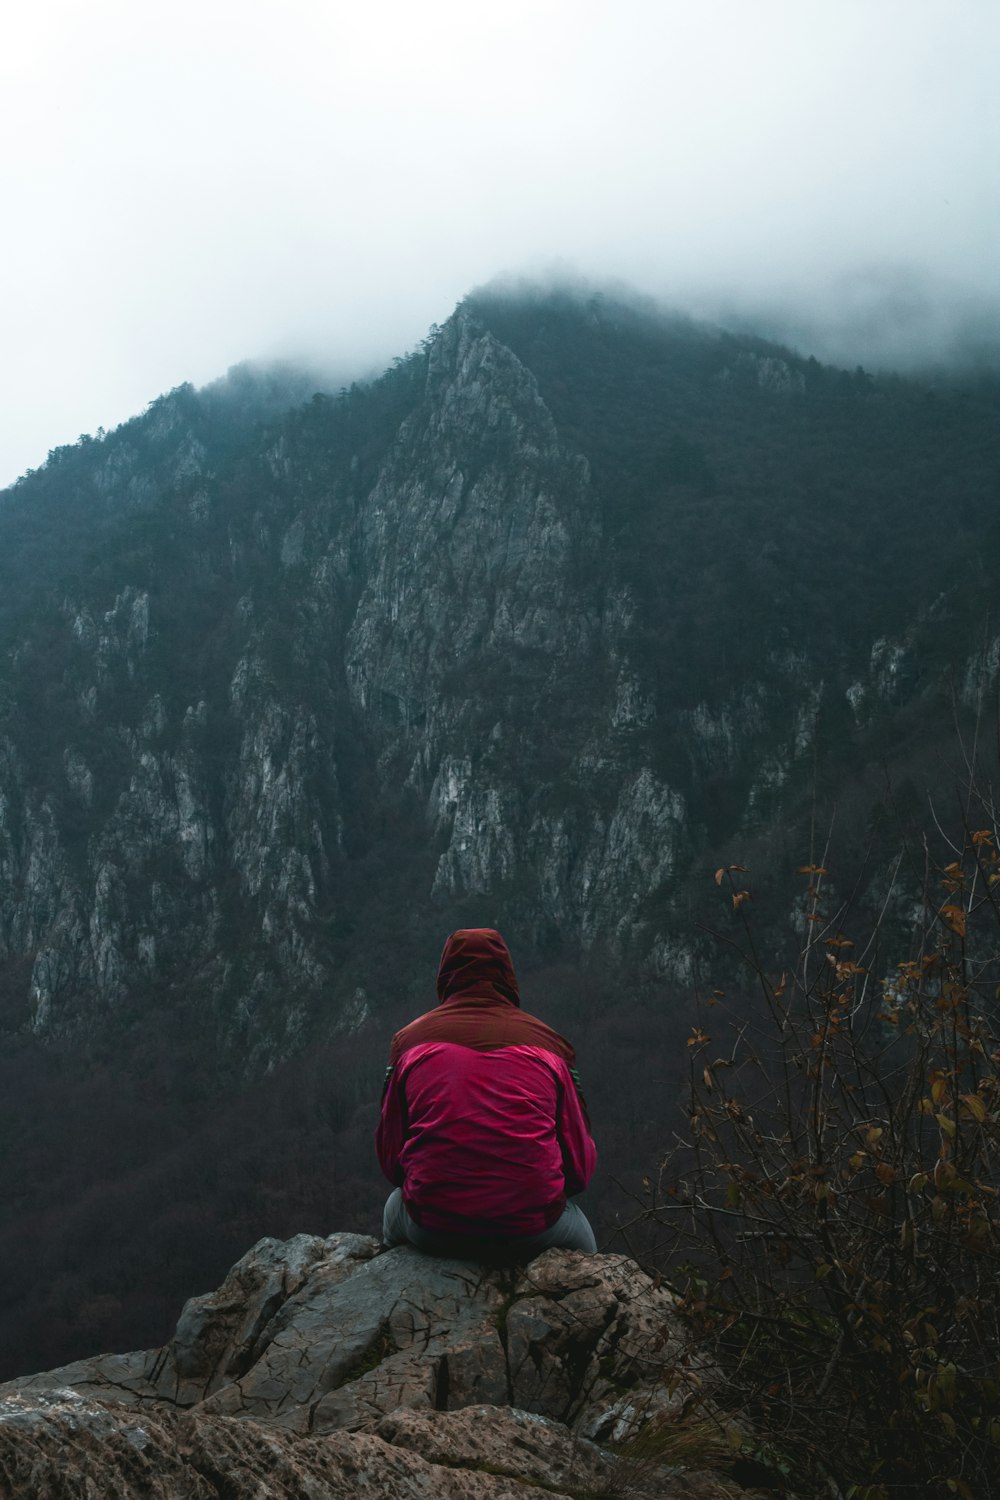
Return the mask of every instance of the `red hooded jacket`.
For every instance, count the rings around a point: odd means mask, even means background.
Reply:
[[[566,1195],[581,1192],[594,1172],[596,1153],[569,1043],[537,1018],[523,1012],[510,954],[502,938],[493,929],[461,929],[445,943],[437,980],[438,1006],[405,1027],[393,1039],[376,1141],[380,1165],[389,1181],[402,1187],[404,1203],[412,1218],[424,1229],[474,1235],[532,1235],[554,1224],[565,1207]]]

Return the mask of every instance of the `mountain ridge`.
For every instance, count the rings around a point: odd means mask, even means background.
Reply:
[[[179,1198],[169,1296],[223,1269],[252,1231],[304,1228],[335,1162],[337,1221],[370,1228],[377,1195],[367,1141],[389,1032],[433,1001],[428,991],[442,937],[457,925],[498,925],[510,939],[529,1004],[577,1042],[608,1163],[599,1218],[613,1232],[612,1175],[637,1174],[663,1141],[685,1073],[684,1039],[699,994],[737,982],[733,960],[704,927],[731,935],[733,914],[711,905],[717,866],[748,863],[767,955],[780,968],[804,921],[797,871],[826,840],[838,890],[856,892],[854,921],[885,905],[885,872],[923,818],[927,785],[949,785],[957,724],[972,733],[994,689],[1000,645],[988,615],[996,580],[997,396],[827,369],[770,344],[583,298],[502,299],[480,292],[373,385],[313,397],[269,423],[181,386],[113,434],[62,451],[0,502],[0,1021],[8,1054],[5,1187],[0,1239],[11,1255],[5,1306],[25,1340],[82,1235],[102,1296],[122,1300],[107,1245],[81,1231],[128,1181],[150,1227],[134,1230],[149,1256],[166,1183]],[[240,1193],[213,1202],[195,1147],[227,1158]],[[919,874],[906,869],[887,911],[902,944]],[[43,1215],[64,1214],[52,1251],[38,1249]],[[72,1142],[76,1099],[95,1142]],[[32,1256],[46,1261],[49,1290],[33,1287]],[[280,1150],[297,1162],[294,1187],[281,1182]],[[56,1181],[67,1200],[53,1211],[45,1186]],[[62,1164],[80,1152],[78,1186]]]

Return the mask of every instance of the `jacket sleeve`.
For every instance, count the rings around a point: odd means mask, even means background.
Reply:
[[[398,1066],[390,1063],[383,1088],[380,1119],[376,1131],[376,1149],[380,1165],[384,1175],[395,1187],[403,1184],[403,1171],[399,1158],[408,1133],[408,1125],[404,1087],[399,1075]]]
[[[569,1197],[582,1192],[592,1177],[596,1164],[596,1148],[590,1133],[589,1122],[578,1076],[574,1067],[565,1066],[556,1122],[557,1134],[562,1153],[565,1190]]]

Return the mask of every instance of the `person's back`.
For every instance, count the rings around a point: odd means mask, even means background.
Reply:
[[[555,1245],[590,1250],[597,1248],[588,1222],[566,1196],[584,1190],[597,1159],[568,1041],[521,1008],[516,978],[506,945],[493,929],[462,929],[446,942],[438,975],[438,1006],[403,1029],[393,1040],[377,1138],[379,1160],[387,1178],[397,1185],[386,1206],[383,1235],[387,1244],[407,1242],[431,1253],[470,1253],[492,1248],[523,1258]]]

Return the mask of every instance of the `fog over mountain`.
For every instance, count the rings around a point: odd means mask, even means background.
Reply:
[[[189,380],[202,385],[242,359],[304,358],[365,374],[418,342],[473,287],[501,273],[537,276],[556,267],[603,282],[615,277],[670,305],[729,324],[737,319],[838,364],[912,367],[996,356],[1000,222],[996,72],[1000,13],[991,0],[849,3],[625,0],[620,4],[512,1],[500,14],[446,0],[376,0],[362,10],[301,0],[283,6],[178,0],[168,26],[126,0],[46,0],[11,20],[0,65],[0,115],[10,147],[0,165],[0,197],[7,221],[2,332],[0,483],[41,462],[49,448],[129,418],[157,393]]]
[[[783,287],[687,283],[654,295],[614,278],[585,277],[562,265],[534,275],[501,275],[491,279],[485,290],[514,297],[544,288],[577,296],[604,295],[662,315],[681,314],[714,324],[721,329],[774,339],[803,356],[844,367],[922,375],[962,375],[1000,369],[1000,300],[959,286],[944,277],[901,266],[864,266],[812,284],[790,277]]]
[[[1000,301],[905,267],[860,267],[841,275],[827,285],[782,298],[774,294],[742,295],[738,293],[692,298],[692,307],[734,330],[759,332],[794,347],[798,352],[849,368],[860,364],[873,371],[895,370],[906,374],[961,374],[1000,369]]]

